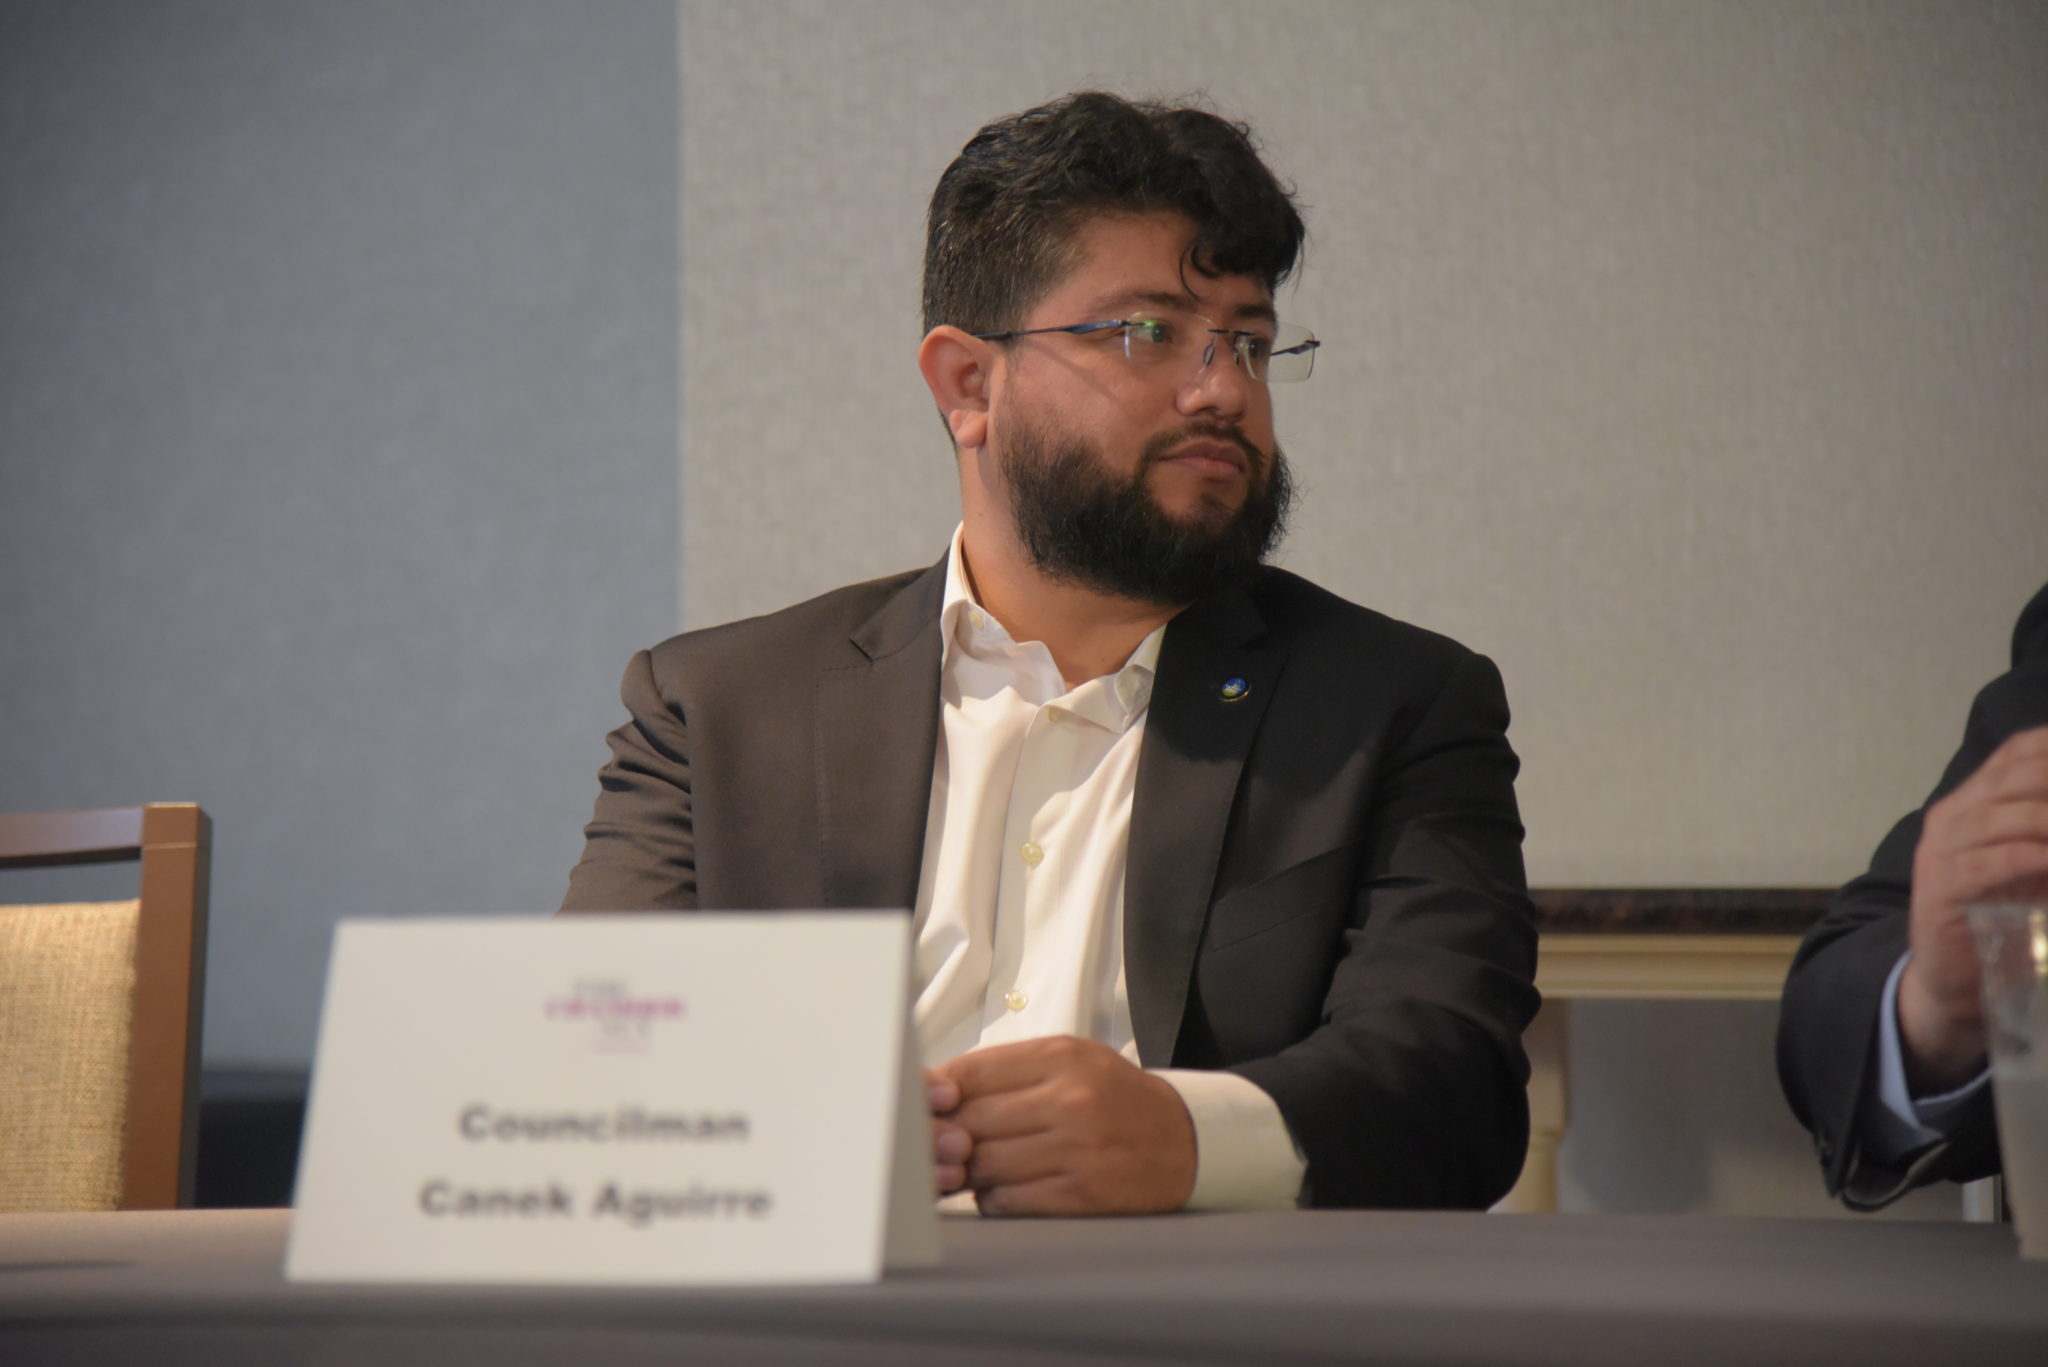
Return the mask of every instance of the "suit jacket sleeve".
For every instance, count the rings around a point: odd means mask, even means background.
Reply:
[[[1317,1206],[1484,1207],[1504,1194],[1519,1173],[1527,1146],[1526,1060],[1520,1035],[1535,1011],[1535,934],[1521,856],[1522,829],[1512,788],[1519,764],[1505,737],[1508,709],[1498,672],[1486,658],[1461,651],[1424,708],[1391,735],[1377,762],[1355,848],[1338,857],[1354,861],[1337,958],[1314,1026],[1294,1044],[1232,1066],[1274,1097],[1309,1165],[1306,1200]]]
[[[620,687],[630,719],[607,737],[613,755],[600,772],[600,790],[580,861],[572,871],[562,911],[694,910],[697,905],[697,872],[687,725],[679,706],[664,698],[656,683],[651,653],[642,650],[630,660]]]
[[[1813,1136],[1828,1191],[1855,1209],[1879,1209],[1915,1186],[1940,1179],[1970,1180],[1997,1172],[2000,1164],[1990,1092],[1982,1093],[1947,1139],[1893,1164],[1866,1153],[1859,1123],[1872,1088],[1880,1001],[1885,980],[1907,946],[1912,867],[1926,808],[1963,782],[2013,733],[2048,723],[2048,587],[2042,588],[2022,615],[2013,641],[2012,670],[1983,688],[1972,706],[1961,746],[1923,807],[1900,820],[1878,847],[1866,872],[1840,889],[1826,915],[1806,937],[1792,965],[1783,996],[1777,1047],[1780,1080],[1792,1109]]]

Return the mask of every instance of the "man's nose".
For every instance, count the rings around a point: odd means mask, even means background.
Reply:
[[[1249,403],[1254,382],[1238,359],[1230,337],[1211,334],[1204,348],[1196,353],[1197,368],[1182,385],[1178,398],[1178,410],[1185,413],[1213,412],[1232,417],[1242,415]]]

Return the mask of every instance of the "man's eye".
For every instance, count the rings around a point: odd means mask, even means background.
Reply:
[[[1240,347],[1247,360],[1260,361],[1268,359],[1273,351],[1273,339],[1263,335],[1248,333],[1239,333]]]
[[[1173,341],[1173,325],[1167,321],[1155,319],[1137,318],[1126,321],[1126,334],[1131,343],[1164,346]]]

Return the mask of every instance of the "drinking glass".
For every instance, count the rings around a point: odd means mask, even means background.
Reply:
[[[2006,1195],[2018,1232],[2022,1257],[2048,1260],[2048,900],[2028,902],[1975,905],[1966,909],[1982,969],[1982,995],[1990,1045],[1993,1084]]]

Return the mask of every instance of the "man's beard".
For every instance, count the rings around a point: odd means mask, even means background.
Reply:
[[[996,455],[1010,493],[1012,517],[1022,544],[1035,566],[1054,580],[1161,606],[1187,604],[1246,581],[1283,536],[1293,494],[1290,471],[1277,445],[1269,458],[1229,424],[1199,422],[1149,440],[1133,475],[1120,481],[1094,447],[1076,438],[1059,438],[1013,421]],[[1170,514],[1154,499],[1147,482],[1150,468],[1174,448],[1196,437],[1226,441],[1239,448],[1247,463],[1245,500],[1234,510],[1205,500],[1182,518]]]

